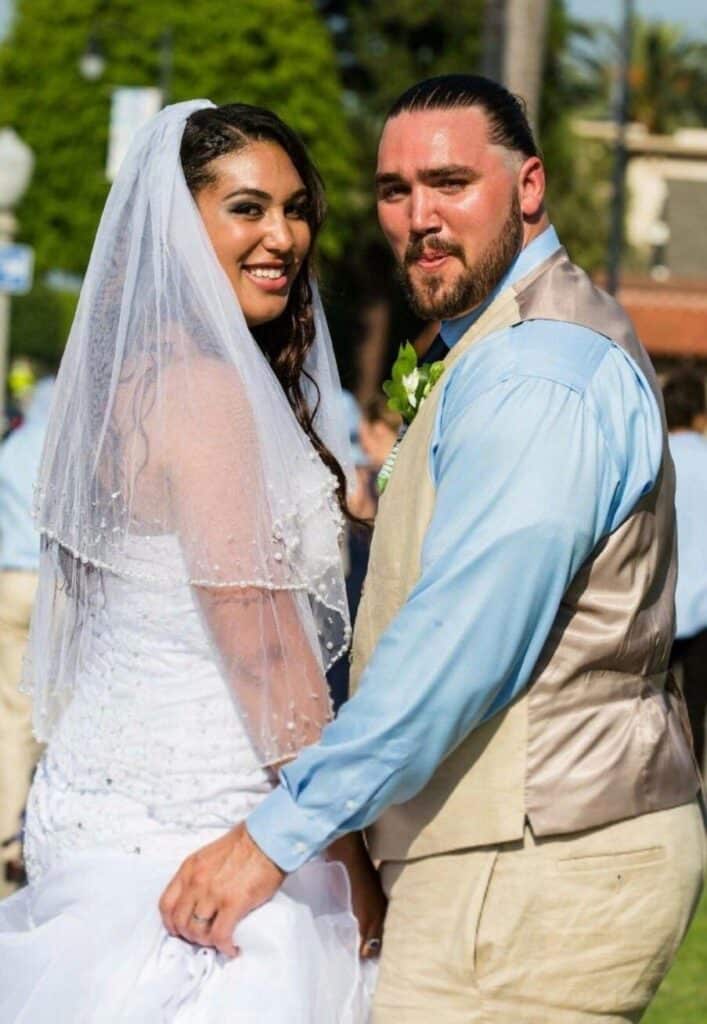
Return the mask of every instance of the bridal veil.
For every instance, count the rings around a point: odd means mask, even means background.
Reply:
[[[35,731],[47,740],[91,643],[94,599],[107,572],[155,589],[190,583],[204,614],[223,673],[262,763],[279,762],[316,737],[331,713],[324,671],[347,647],[350,631],[339,547],[342,524],[335,497],[336,483],[297,422],[279,382],[249,330],[228,279],[219,264],[182,172],[179,155],[184,123],[191,112],[212,104],[196,101],[169,106],[138,133],[111,190],[98,230],[58,380],[36,495],[36,515],[42,543],[39,586],[25,673],[25,686],[33,693]],[[313,284],[317,331],[305,368],[317,386],[308,384],[310,401],[318,403],[314,427],[324,443],[347,469],[348,440],[331,342],[318,295]],[[150,554],[143,538],[176,534],[183,558],[179,573]]]

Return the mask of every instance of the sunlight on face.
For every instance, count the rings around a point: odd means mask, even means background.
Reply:
[[[292,285],[309,250],[312,235],[307,220],[309,200],[304,184],[286,152],[278,144],[267,142],[252,142],[245,149],[215,159],[210,166],[217,174],[215,183],[205,187],[196,195],[196,202],[217,257],[235,292],[249,326],[253,327],[276,318],[285,310]]]
[[[495,286],[520,249],[523,241],[523,223],[517,195],[518,160],[509,159],[509,151],[489,141],[487,116],[478,106],[443,110],[426,110],[401,113],[386,123],[379,147],[376,184],[379,221],[401,267],[411,302],[420,315],[428,319],[456,317],[480,304]]]

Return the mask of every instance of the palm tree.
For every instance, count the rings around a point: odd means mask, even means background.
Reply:
[[[641,122],[651,133],[666,133],[689,121],[704,124],[707,120],[707,46],[684,38],[680,30],[669,24],[639,22],[635,34],[630,74],[632,119]]]
[[[703,126],[707,123],[707,43],[686,38],[680,29],[668,23],[635,19],[629,79],[631,87],[630,119],[641,123],[652,133],[666,134],[679,127],[692,125]],[[584,32],[582,49],[575,54],[585,115],[609,116],[615,91],[619,51],[618,33],[613,29],[603,25],[591,33]]]

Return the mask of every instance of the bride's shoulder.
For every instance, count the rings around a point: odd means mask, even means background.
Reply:
[[[174,350],[165,361],[163,374],[164,398],[171,408],[182,413],[201,407],[199,413],[208,415],[209,410],[217,410],[224,401],[231,406],[245,402],[245,387],[240,373],[234,365],[215,353],[182,346]]]

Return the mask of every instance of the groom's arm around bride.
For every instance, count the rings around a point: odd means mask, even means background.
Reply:
[[[418,84],[396,102],[385,124],[378,157],[377,193],[380,222],[403,272],[411,302],[426,319],[440,319],[448,352],[442,377],[420,408],[400,448],[381,503],[354,641],[353,675],[359,690],[321,737],[281,771],[281,785],[234,834],[228,872],[205,884],[232,907],[229,924],[271,895],[281,871],[291,872],[343,833],[365,827],[390,900],[374,1019],[379,1024],[473,1023],[582,1024],[638,1020],[673,958],[700,895],[706,845],[697,776],[681,695],[667,672],[673,628],[674,562],[674,484],[658,387],[649,361],[620,308],[568,260],[544,207],[544,168],[520,104],[501,87],[476,76],[457,75]],[[248,891],[238,887],[243,863],[250,865]]]

